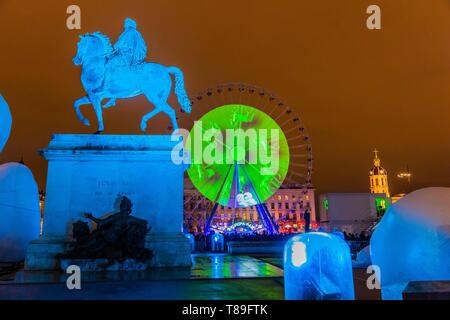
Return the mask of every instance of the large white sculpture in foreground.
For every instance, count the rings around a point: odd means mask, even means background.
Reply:
[[[351,257],[349,245],[339,235],[319,232],[311,232],[297,235],[290,238],[286,244],[284,250],[284,275],[285,297],[288,300],[355,300]]]
[[[17,163],[7,163],[0,165],[0,261],[7,262],[16,262],[24,259],[28,242],[39,235],[40,225],[40,217],[38,188],[31,171],[24,165]],[[8,139],[12,123],[11,116],[8,105],[0,94],[0,150],[1,152]]]
[[[387,212],[377,227],[371,239],[371,253],[372,263],[380,267],[382,292],[383,299],[402,299],[402,292],[409,281],[432,280],[450,280],[450,188],[427,188],[418,190],[407,195],[389,208]]]

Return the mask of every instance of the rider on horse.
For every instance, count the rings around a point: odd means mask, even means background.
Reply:
[[[148,120],[160,112],[166,113],[171,120],[173,130],[179,129],[175,110],[167,102],[174,84],[174,91],[180,105],[185,112],[189,113],[191,109],[191,102],[184,87],[184,77],[182,71],[174,66],[166,66],[159,64],[146,62],[147,47],[141,34],[136,29],[136,22],[131,19],[125,19],[124,30],[113,48],[108,37],[98,32],[81,36],[78,45],[77,53],[73,60],[75,65],[82,66],[81,79],[86,95],[76,100],[74,106],[78,118],[86,125],[90,125],[89,120],[83,116],[80,110],[81,105],[91,104],[95,110],[98,126],[97,134],[104,130],[102,109],[114,106],[117,99],[129,99],[143,94],[150,103],[154,104],[154,109],[142,117],[140,127],[142,131],[146,130]],[[103,99],[109,99],[106,103],[102,105]]]
[[[119,63],[128,66],[135,66],[143,63],[146,57],[147,53],[147,47],[143,38],[140,32],[136,28],[137,24],[133,19],[127,18],[124,23],[124,32],[120,36],[118,40],[114,46],[115,51],[118,56]]]
[[[109,62],[105,69],[104,75],[101,84],[94,92],[100,92],[105,89],[104,87],[105,83],[109,83],[111,71],[118,68],[122,68],[131,69],[144,63],[147,53],[147,46],[140,32],[136,29],[137,23],[132,19],[126,17],[124,24],[124,30],[114,46],[114,51],[113,55],[109,57]],[[109,107],[115,105],[115,99],[111,99],[104,107]]]

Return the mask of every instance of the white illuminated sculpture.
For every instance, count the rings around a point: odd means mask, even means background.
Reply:
[[[29,168],[19,163],[8,163],[0,165],[0,261],[5,262],[16,262],[24,259],[27,246],[29,241],[38,237],[40,228],[40,217],[38,188],[32,173]],[[2,151],[9,137],[11,128],[12,120],[9,108],[6,102],[0,94],[0,152]]]
[[[352,264],[349,246],[342,238],[336,235],[322,232],[312,232],[294,236],[286,243],[284,251],[284,275],[285,297],[288,300],[354,300],[354,294]]]
[[[379,277],[381,281],[382,299],[402,300],[402,292],[409,281],[444,280],[450,280],[450,188],[426,188],[410,193],[390,207],[373,233],[370,243],[372,263],[380,268]]]

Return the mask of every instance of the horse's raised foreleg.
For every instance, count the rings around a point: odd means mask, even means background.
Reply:
[[[88,96],[85,96],[75,101],[74,106],[76,113],[77,116],[80,121],[87,126],[91,125],[90,124],[89,120],[83,116],[80,110],[80,106],[83,105],[87,104],[91,104],[91,102]]]
[[[144,132],[146,131],[147,127],[147,121],[154,116],[160,112],[161,110],[160,111],[157,107],[149,113],[143,116],[142,121],[141,119],[140,129]]]

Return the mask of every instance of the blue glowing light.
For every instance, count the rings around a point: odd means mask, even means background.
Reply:
[[[224,251],[225,245],[224,236],[216,233],[217,234],[213,234],[210,239],[211,243],[211,250],[214,251]]]
[[[0,119],[1,123],[0,138],[0,152],[2,152],[5,145],[9,138],[9,137],[11,130],[12,122],[12,118],[9,107],[7,103],[2,96],[1,94],[0,96]]]
[[[190,248],[191,252],[195,252],[195,238],[193,234],[187,233],[189,234],[185,234],[186,238],[188,238],[190,246]]]
[[[286,243],[284,251],[284,273],[285,297],[289,300],[354,300],[354,295],[352,265],[350,251],[349,247],[346,242],[336,235],[319,232],[312,232],[294,236]]]
[[[40,213],[38,187],[35,181],[31,170],[24,165],[19,163],[6,163],[0,165],[0,261],[9,262],[16,262],[24,259],[29,241],[36,239],[39,235],[40,227]],[[10,110],[8,104],[0,94],[0,153],[8,140],[11,131],[12,119]]]
[[[403,291],[409,282],[416,281],[450,280],[450,188],[432,188],[420,189],[410,193],[389,207],[372,235],[370,243],[370,251],[372,264],[378,266],[381,274],[376,274],[381,284],[381,291],[383,300],[401,300]]]

